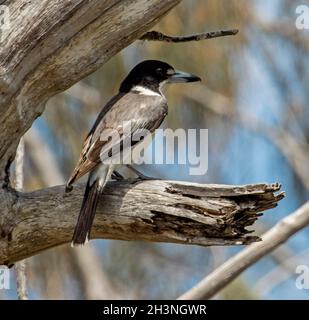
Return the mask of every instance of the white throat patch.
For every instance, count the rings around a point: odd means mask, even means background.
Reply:
[[[142,95],[153,96],[158,96],[162,97],[163,96],[159,93],[147,88],[138,85],[138,86],[133,87],[132,90],[136,91],[140,94]]]

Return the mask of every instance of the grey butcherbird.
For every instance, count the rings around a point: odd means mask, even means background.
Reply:
[[[67,183],[66,192],[70,191],[75,180],[89,172],[89,176],[85,191],[83,200],[77,223],[73,234],[72,245],[82,245],[88,241],[98,201],[99,196],[102,192],[105,185],[110,178],[115,168],[114,164],[105,164],[104,160],[110,157],[111,152],[115,150],[122,152],[126,141],[131,140],[130,147],[133,147],[139,142],[133,141],[132,136],[142,129],[146,129],[151,133],[159,127],[167,114],[168,108],[166,99],[161,91],[163,85],[167,83],[180,83],[201,81],[199,77],[188,73],[177,71],[170,65],[161,61],[151,60],[147,60],[142,62],[135,66],[121,84],[119,91],[103,108],[85,140],[79,161]],[[112,129],[117,131],[120,137],[116,142],[113,140],[102,139],[103,131]],[[129,121],[131,125],[131,130],[130,135],[127,134],[123,124]]]

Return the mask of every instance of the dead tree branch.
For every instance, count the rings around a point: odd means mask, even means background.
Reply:
[[[198,41],[216,38],[225,36],[229,36],[236,35],[238,32],[237,28],[232,30],[225,30],[210,32],[203,33],[186,36],[169,36],[157,31],[151,31],[144,34],[139,40],[156,41],[161,41],[177,43],[196,41]]]
[[[272,228],[262,236],[262,242],[252,244],[226,262],[205,278],[193,288],[178,298],[181,300],[184,299],[209,299],[223,288],[245,270],[257,261],[286,241],[286,240],[299,231],[309,225],[309,202],[308,202],[291,214],[279,222]]]
[[[263,184],[239,186],[213,185],[204,185],[186,182],[166,181],[154,181],[133,181],[113,182],[108,184],[99,204],[92,233],[92,238],[103,238],[127,240],[135,240],[192,244],[207,246],[214,245],[236,245],[247,244],[260,240],[258,236],[248,236],[247,227],[253,224],[263,211],[275,207],[278,201],[283,198],[283,193],[277,194],[281,186],[277,184],[271,185]],[[0,190],[0,200],[6,199],[0,209],[2,239],[0,241],[0,264],[10,265],[17,261],[36,254],[43,250],[62,244],[70,242],[80,207],[84,185],[77,185],[71,193],[66,196],[63,185],[28,193],[19,193]]]

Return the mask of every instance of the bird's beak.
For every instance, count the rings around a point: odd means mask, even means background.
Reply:
[[[179,83],[194,82],[201,81],[201,78],[192,74],[176,70],[175,73],[168,78],[168,82],[171,83]]]

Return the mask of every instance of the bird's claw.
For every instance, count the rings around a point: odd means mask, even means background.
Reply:
[[[111,177],[113,180],[120,181],[124,180],[124,178],[119,172],[115,171],[114,170]]]

